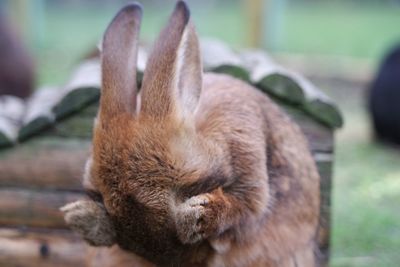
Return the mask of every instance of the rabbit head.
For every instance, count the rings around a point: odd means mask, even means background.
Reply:
[[[139,4],[132,4],[122,9],[110,24],[104,36],[102,54],[102,90],[99,113],[94,126],[93,145],[92,154],[87,164],[85,183],[88,188],[99,193],[102,197],[103,203],[93,207],[107,212],[96,211],[91,214],[106,214],[108,222],[100,224],[109,226],[107,230],[96,233],[103,238],[88,237],[87,233],[101,227],[90,227],[91,230],[81,230],[89,227],[82,225],[75,226],[92,244],[110,245],[116,242],[122,247],[158,262],[171,257],[178,258],[183,244],[177,236],[175,223],[173,218],[175,203],[196,193],[191,191],[194,183],[218,167],[216,156],[218,149],[207,143],[196,134],[194,117],[202,86],[202,69],[196,32],[189,18],[190,14],[185,2],[178,1],[166,27],[161,33],[149,58],[144,75],[140,93],[138,93],[136,78],[136,67],[141,11]]]

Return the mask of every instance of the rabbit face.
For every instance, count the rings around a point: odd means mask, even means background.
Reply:
[[[118,244],[122,247],[148,257],[160,256],[158,257],[176,257],[175,252],[182,246],[177,239],[173,214],[174,203],[176,198],[173,186],[176,180],[188,175],[177,163],[177,158],[172,155],[169,145],[175,130],[169,129],[171,126],[136,120],[126,116],[118,116],[106,127],[98,124],[94,131],[92,163],[89,170],[92,184],[102,195],[105,207],[114,225]],[[175,249],[169,252],[167,248]],[[162,131],[153,128],[162,128]]]

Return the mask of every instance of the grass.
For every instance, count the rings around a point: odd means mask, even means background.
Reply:
[[[337,98],[342,105],[346,121],[346,127],[338,133],[333,198],[332,261],[333,267],[396,267],[400,261],[400,214],[398,206],[400,202],[400,181],[399,152],[370,142],[369,137],[368,121],[361,105],[362,94],[354,94],[352,88],[348,88],[343,99]],[[335,54],[369,59],[374,64],[393,40],[399,40],[400,9],[392,6],[372,6],[367,4],[357,7],[353,5],[337,5],[327,1],[323,3],[314,1],[312,5],[303,6],[290,4],[285,14],[282,39],[276,51],[281,52],[314,54],[318,53]],[[46,14],[46,37],[34,50],[38,63],[38,84],[62,84],[80,57],[92,48],[98,41],[117,8],[113,6],[107,9],[92,10],[87,8],[55,10],[49,9]],[[222,8],[208,8],[194,12],[194,18],[201,36],[214,36],[225,40],[233,46],[239,47],[246,45],[246,26],[240,6],[233,5]],[[141,35],[146,39],[153,39],[167,17],[170,7],[158,11],[146,9]],[[330,91],[335,94],[335,87]]]
[[[400,203],[400,171],[399,164],[400,152],[377,144],[372,144],[367,136],[368,132],[365,128],[366,120],[359,115],[351,117],[347,115],[347,123],[351,125],[358,123],[363,125],[359,128],[347,128],[339,135],[336,156],[336,162],[333,199],[333,227],[332,231],[333,243],[333,266],[380,266],[384,267],[397,266],[400,261],[400,256],[398,252],[400,248],[400,213],[398,209],[398,203]]]
[[[342,90],[343,95],[339,96],[337,92],[331,91],[336,100],[341,106],[345,119],[345,126],[342,130],[338,131],[336,143],[336,159],[334,171],[332,202],[333,223],[332,228],[332,250],[331,267],[399,267],[400,257],[400,214],[399,210],[400,196],[400,148],[394,148],[371,142],[369,122],[363,106],[364,89],[348,87]]]
[[[359,5],[351,4],[350,0],[346,4],[339,5],[333,1],[321,1],[317,2],[313,1],[310,5],[296,5],[292,4],[287,10],[283,31],[282,41],[279,50],[289,52],[332,54],[363,58],[369,58],[374,61],[381,57],[385,50],[395,42],[400,42],[400,32],[396,26],[400,24],[400,6],[396,5],[372,5],[367,3],[363,5]]]

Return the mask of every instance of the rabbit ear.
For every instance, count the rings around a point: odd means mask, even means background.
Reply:
[[[180,116],[185,116],[193,112],[197,105],[202,87],[202,68],[199,49],[198,39],[193,24],[189,21],[190,13],[188,8],[184,1],[179,1],[176,5],[175,9],[166,27],[161,33],[150,56],[144,75],[142,86],[141,108],[140,113],[162,118],[172,113],[175,113]]]
[[[103,38],[102,51],[102,91],[100,105],[100,120],[108,119],[121,113],[135,113],[137,88],[136,74],[139,32],[142,14],[142,7],[137,3],[133,3],[124,7],[115,17],[108,27]]]

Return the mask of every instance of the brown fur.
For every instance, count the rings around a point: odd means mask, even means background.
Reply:
[[[144,75],[141,94],[135,100],[124,96],[136,93],[132,79],[125,76],[135,63],[126,63],[126,58],[136,59],[126,44],[113,44],[121,49],[115,54],[115,48],[103,46],[103,90],[99,118],[94,127],[93,151],[85,180],[90,189],[98,191],[103,198],[104,206],[115,229],[116,243],[122,248],[132,252],[160,266],[269,266],[273,267],[298,266],[310,267],[315,266],[314,254],[315,236],[319,214],[319,176],[304,137],[299,129],[269,98],[246,83],[225,75],[211,74],[202,75],[197,37],[189,18],[189,12],[184,2],[178,2],[170,20],[156,44]],[[105,36],[119,36],[114,19]],[[112,59],[115,68],[104,68],[104,58]],[[127,20],[132,13],[124,11],[115,20]],[[125,40],[135,39],[138,32],[132,29]],[[124,58],[119,54],[123,52],[128,53]]]

